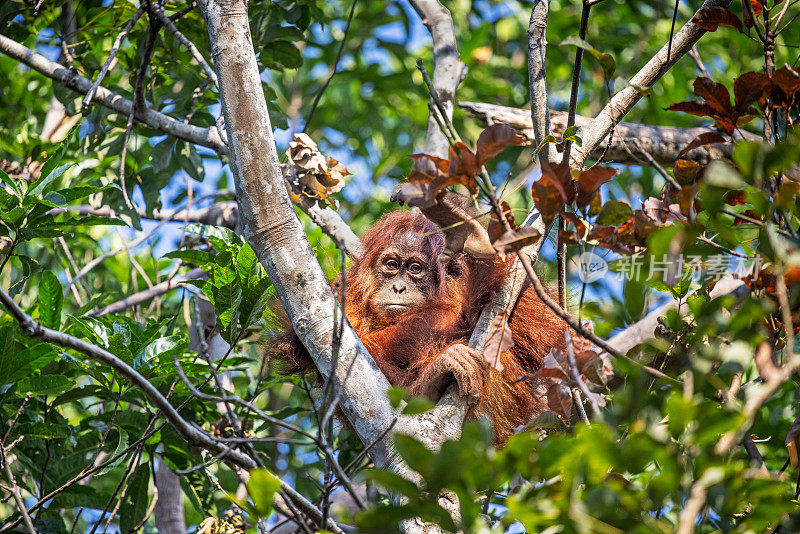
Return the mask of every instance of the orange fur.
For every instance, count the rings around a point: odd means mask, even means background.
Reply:
[[[484,262],[461,254],[445,266],[435,262],[445,243],[437,226],[420,214],[409,212],[394,212],[383,217],[363,238],[365,253],[346,273],[346,314],[358,335],[390,383],[407,387],[414,393],[424,389],[419,376],[450,346],[467,343],[483,307],[493,299],[508,272],[508,263],[498,260]],[[566,324],[545,305],[530,287],[524,291],[511,315],[510,325],[514,346],[500,356],[503,371],[477,367],[482,385],[478,402],[469,412],[472,417],[486,415],[492,423],[497,444],[504,443],[516,427],[528,423],[532,417],[546,409],[546,401],[535,394],[530,380],[520,380],[540,368],[546,354],[553,348],[564,349]],[[374,266],[381,251],[390,243],[409,233],[428,236],[422,243],[423,252],[436,263],[438,290],[424,306],[407,312],[391,322],[381,322],[370,309],[369,300],[375,289]],[[313,370],[315,365],[287,322],[286,332],[268,352],[289,364],[287,374]]]

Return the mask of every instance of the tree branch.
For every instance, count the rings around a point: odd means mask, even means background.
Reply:
[[[456,43],[452,18],[449,10],[437,0],[410,0],[411,5],[418,14],[431,34],[433,42],[434,69],[433,76],[433,85],[437,95],[444,107],[446,115],[445,120],[452,120],[454,104],[456,90],[466,72],[466,66],[461,62]],[[439,157],[447,157],[449,146],[446,136],[440,129],[432,111],[429,116],[426,136],[425,153]]]
[[[94,85],[90,80],[46,58],[5,36],[0,34],[0,51],[36,71],[78,93],[87,94]],[[136,112],[136,119],[145,124],[158,130],[186,141],[210,148],[223,155],[227,154],[228,150],[215,127],[203,128],[185,123],[146,107]],[[92,100],[104,106],[126,115],[130,115],[133,109],[133,102],[99,85]]]
[[[613,162],[634,165],[642,165],[641,159],[646,159],[644,151],[653,157],[655,161],[664,166],[673,166],[681,150],[700,134],[713,131],[707,128],[683,128],[647,125],[634,123],[621,122],[616,125],[613,137],[604,159]],[[485,103],[469,102],[462,101],[457,105],[485,123],[497,123],[506,124],[514,128],[527,138],[526,146],[536,146],[535,138],[529,110],[514,108]],[[714,159],[731,159],[732,144],[717,144],[694,149],[680,157],[705,164]],[[562,111],[550,110],[552,134],[563,135],[567,124],[568,114]],[[593,151],[590,157],[599,158],[608,144],[608,133]],[[585,130],[592,122],[592,118],[576,115],[575,124]],[[759,136],[743,131],[744,139],[753,140],[760,140]],[[736,138],[741,137],[737,131]]]
[[[539,147],[544,139],[550,134],[551,126],[546,79],[545,58],[547,45],[546,36],[546,30],[549,7],[549,0],[534,0],[528,32],[529,57],[528,62],[529,85],[531,108],[530,114],[534,137],[534,146]],[[554,147],[551,142],[542,147],[543,156],[547,162],[554,162]]]
[[[183,275],[173,277],[152,287],[129,296],[123,299],[108,305],[96,311],[89,312],[87,316],[100,316],[108,314],[118,313],[130,307],[146,302],[175,288],[186,281],[204,277],[206,273],[203,269],[195,269]]]
[[[142,391],[146,398],[157,407],[175,430],[188,444],[200,446],[215,454],[221,453],[224,447],[209,434],[185,421],[159,390],[140,374],[126,363],[106,350],[85,341],[62,332],[44,327],[20,308],[8,293],[0,288],[0,303],[19,324],[24,334],[34,338],[76,351],[96,361],[109,366]],[[253,460],[237,451],[229,451],[225,459],[247,469],[255,468],[256,464]]]
[[[704,35],[706,31],[689,21],[677,32],[671,42],[664,45],[661,49],[630,81],[629,85],[613,96],[609,102],[583,133],[583,143],[581,147],[575,147],[570,161],[572,168],[581,168],[588,157],[598,148],[617,123],[629,112],[642,96],[637,87],[651,87],[685,54],[690,51],[693,45]],[[719,6],[727,8],[730,4],[731,0],[706,0],[700,9],[711,6]]]

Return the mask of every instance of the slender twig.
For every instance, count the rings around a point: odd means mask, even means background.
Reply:
[[[572,399],[580,418],[587,426],[591,426],[591,423],[585,410],[582,400],[580,390],[579,388],[572,388],[571,393]]]
[[[672,18],[670,34],[667,51],[667,59],[668,63],[671,58],[672,41],[673,41],[675,26],[680,0],[675,0],[675,3]]]
[[[20,492],[6,455],[5,448],[0,445],[0,460],[1,460],[12,491],[13,496],[19,510],[26,529],[29,534],[37,534],[30,516]]]
[[[165,14],[163,6],[156,4],[153,8],[155,14],[164,26],[172,32],[176,39],[185,47],[186,47],[192,56],[198,63],[207,76],[215,86],[218,86],[217,74],[203,56],[197,47],[179,31],[171,19]]]
[[[583,49],[579,45],[576,49],[576,53],[573,71],[568,115],[566,127],[567,129],[571,127],[575,124],[575,120],[580,82],[580,77],[582,65]],[[586,37],[591,6],[588,2],[584,1],[582,6],[581,19],[579,29],[579,36],[583,41]],[[572,147],[572,140],[566,140],[562,162],[569,162],[569,159]]]
[[[566,349],[570,368],[570,373],[580,389],[586,397],[592,409],[593,414],[596,416],[600,414],[600,409],[592,393],[582,378],[579,371],[574,351],[572,340],[568,330],[565,330]]]
[[[683,188],[680,185],[653,157],[641,144],[638,139],[633,139],[633,142],[637,149],[640,155],[644,157],[650,165],[654,167],[657,171],[666,181],[672,185],[679,191]]]
[[[90,80],[50,60],[4,35],[0,35],[0,51],[34,70],[76,92],[86,95],[93,84]],[[145,106],[136,116],[136,119],[145,124],[160,131],[186,141],[210,148],[223,155],[227,155],[230,151],[220,137],[216,127],[203,128],[187,124]],[[92,101],[128,116],[133,108],[133,102],[101,86],[98,86]]]
[[[95,80],[91,85],[82,101],[82,109],[86,109],[89,105],[94,97],[95,93],[105,77],[120,48],[123,41],[127,36],[130,31],[144,12],[143,8],[140,6],[132,18],[118,35],[113,44],[106,60],[103,64]]]
[[[194,269],[183,275],[170,277],[166,280],[147,289],[133,294],[121,300],[110,304],[98,310],[91,311],[86,315],[93,316],[101,316],[109,314],[118,313],[128,308],[148,301],[180,286],[184,282],[204,277],[206,274],[203,269]]]
[[[330,69],[326,80],[317,93],[313,102],[304,126],[302,131],[306,132],[310,124],[316,109],[322,96],[333,78],[337,72],[338,67],[346,42],[351,23],[355,10],[357,0],[353,0],[343,35],[336,57],[332,66]]]
[[[700,57],[698,49],[696,43],[695,43],[689,51],[688,54],[693,60],[703,76],[711,79],[711,74]]]
[[[181,437],[190,444],[195,444],[214,452],[219,452],[221,447],[210,434],[188,424],[161,392],[139,373],[119,358],[102,348],[60,331],[47,328],[22,310],[19,306],[5,290],[0,289],[0,302],[18,323],[24,334],[66,348],[74,350],[94,360],[109,366],[142,391],[146,398],[155,405]],[[255,467],[255,462],[250,458],[233,451],[229,456],[230,461],[247,469]]]

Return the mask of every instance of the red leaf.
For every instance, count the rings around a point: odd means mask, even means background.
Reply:
[[[526,139],[522,134],[513,128],[505,124],[493,124],[482,131],[478,138],[476,145],[476,154],[477,164],[479,168],[507,147],[514,145],[519,145],[524,143]]]
[[[557,188],[547,179],[543,177],[539,180],[533,183],[531,191],[534,203],[537,209],[548,223],[552,220],[557,213],[561,211],[564,206],[564,202],[561,194]]]
[[[719,143],[725,143],[727,139],[720,134],[715,132],[707,132],[699,135],[694,139],[679,153],[678,157],[680,158],[686,153],[695,148],[702,146]]]
[[[393,194],[392,199],[401,203],[408,203],[411,207],[427,208],[437,204],[439,194],[444,190],[445,186],[441,181],[437,180],[431,182],[427,182],[422,180],[414,180],[404,184]]]
[[[747,202],[744,191],[735,190],[727,192],[724,198],[724,202],[729,205],[743,205],[747,204]]]
[[[523,226],[513,230],[505,232],[491,243],[502,259],[508,253],[512,251],[517,251],[524,247],[537,241],[541,235],[538,230],[530,226]]]
[[[491,214],[491,218],[488,224],[487,231],[490,241],[493,242],[499,238],[503,234],[504,230],[503,226],[497,216],[493,211]],[[516,228],[515,218],[510,206],[504,201],[500,203],[502,211],[511,228]]]
[[[584,171],[578,176],[577,183],[578,183],[576,204],[578,208],[582,208],[590,203],[594,195],[601,186],[613,178],[619,171],[613,168],[598,166],[594,166]]]
[[[724,85],[717,83],[706,77],[700,77],[694,80],[693,86],[695,95],[705,100],[719,115],[731,117],[732,110],[729,92]]]
[[[578,233],[582,236],[586,233],[586,226],[584,222],[580,218],[569,212],[562,212],[561,215],[567,221],[573,224]]]
[[[564,203],[567,204],[571,203],[574,198],[576,193],[575,188],[575,184],[571,177],[570,169],[568,163],[551,164],[544,160],[541,162],[542,178],[548,181],[557,189],[561,196]]]
[[[614,233],[615,228],[613,226],[595,225],[589,230],[586,239],[588,241],[604,241],[611,237]]]
[[[790,98],[796,95],[797,92],[800,91],[800,75],[795,71],[785,66],[775,71],[771,81],[773,85],[781,90],[786,96]]]
[[[568,388],[562,384],[558,383],[553,383],[548,386],[546,396],[549,408],[561,417],[566,421],[569,421],[571,415],[572,405],[572,398]]]
[[[475,155],[463,142],[457,141],[455,144],[457,151],[451,147],[449,151],[450,155],[449,175],[451,179],[459,175],[465,175],[473,178],[480,171],[480,167],[477,163]]]
[[[769,82],[768,76],[763,73],[747,72],[735,79],[734,86],[735,106],[736,112],[740,115],[746,111],[748,107],[762,96],[764,89]]]
[[[502,372],[503,366],[500,360],[500,355],[510,349],[514,346],[511,329],[508,323],[508,315],[505,309],[495,316],[490,325],[484,345],[483,355],[486,361],[496,369]]]
[[[716,113],[714,109],[709,105],[703,102],[695,101],[682,101],[674,104],[664,109],[671,111],[676,111],[685,112],[697,116],[714,116]]]
[[[449,160],[422,153],[420,154],[414,154],[410,156],[414,161],[411,173],[408,178],[410,181],[424,177],[428,177],[431,179],[446,179],[448,175],[449,164]]]
[[[723,7],[717,6],[711,6],[700,9],[691,20],[694,24],[707,31],[715,31],[720,25],[732,27],[743,33],[742,24],[738,17]]]
[[[704,169],[701,165],[694,161],[682,159],[678,159],[675,164],[673,171],[676,181],[683,185],[693,183],[699,178],[700,172]]]

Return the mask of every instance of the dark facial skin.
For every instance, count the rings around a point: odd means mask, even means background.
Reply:
[[[375,264],[376,290],[371,299],[371,304],[375,312],[384,319],[392,319],[427,302],[433,292],[435,283],[434,274],[429,261],[421,252],[418,240],[410,238],[402,242],[392,245],[382,252]]]

